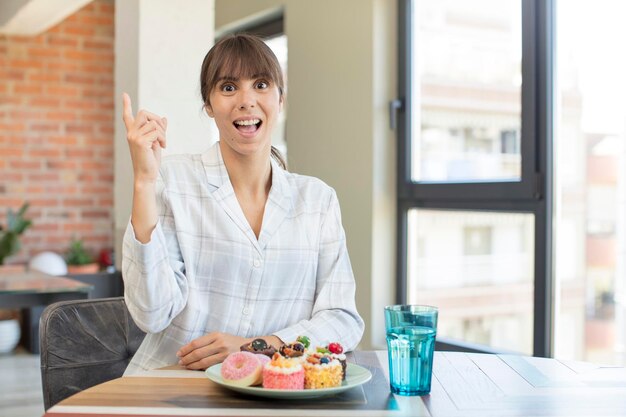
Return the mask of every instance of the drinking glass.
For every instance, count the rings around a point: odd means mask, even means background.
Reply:
[[[393,305],[384,307],[389,366],[390,386],[393,393],[401,395],[424,395],[429,393],[431,388],[432,369],[438,316],[438,311],[436,307],[421,305]]]

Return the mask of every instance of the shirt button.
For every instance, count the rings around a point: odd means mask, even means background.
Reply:
[[[261,260],[257,258],[253,260],[253,266],[257,268],[261,266]]]
[[[246,307],[242,310],[242,314],[245,315],[249,315],[250,313],[250,309]]]

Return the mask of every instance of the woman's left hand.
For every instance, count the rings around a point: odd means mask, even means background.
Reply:
[[[200,337],[181,347],[177,353],[179,359],[179,364],[191,370],[203,370],[215,364],[223,362],[230,353],[239,351],[242,344],[249,343],[252,339],[237,336],[225,333],[213,332]]]

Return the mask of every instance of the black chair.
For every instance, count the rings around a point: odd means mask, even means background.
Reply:
[[[137,327],[130,315],[122,297],[58,302],[50,305],[44,311],[40,320],[40,341],[42,386],[45,409],[76,393],[100,383],[120,377],[143,340],[145,333]]]

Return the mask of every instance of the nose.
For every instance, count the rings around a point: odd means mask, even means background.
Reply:
[[[238,107],[241,110],[249,109],[250,108],[254,108],[256,104],[256,97],[255,93],[253,89],[241,89],[240,92],[240,101]]]

